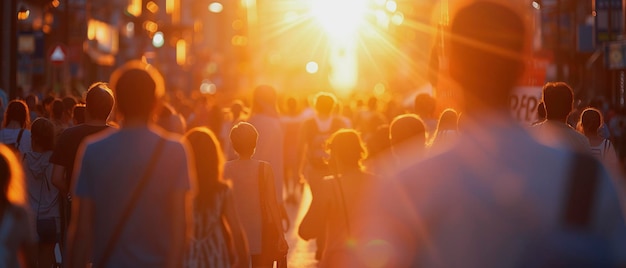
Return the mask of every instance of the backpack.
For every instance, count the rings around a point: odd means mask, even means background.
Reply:
[[[315,168],[324,168],[327,166],[327,162],[329,155],[326,149],[326,143],[327,141],[333,133],[343,127],[343,122],[339,118],[333,117],[329,129],[325,131],[321,131],[316,121],[311,119],[309,122],[309,128],[305,128],[305,130],[309,130],[307,133],[308,137],[307,142],[308,147],[307,154],[307,158],[310,165]]]

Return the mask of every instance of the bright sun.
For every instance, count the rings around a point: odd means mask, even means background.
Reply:
[[[364,0],[309,0],[311,7],[311,11],[313,16],[329,35],[333,38],[351,36],[349,37],[354,37],[365,20],[365,15],[367,8],[368,1]]]

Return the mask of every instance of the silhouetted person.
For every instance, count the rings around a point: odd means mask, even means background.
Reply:
[[[95,267],[178,267],[182,266],[186,240],[190,205],[187,200],[191,180],[195,180],[195,172],[189,169],[188,151],[177,136],[171,136],[150,124],[157,105],[164,92],[162,77],[154,67],[138,61],[131,61],[112,74],[110,86],[114,91],[117,112],[123,119],[120,130],[86,140],[78,151],[74,180],[73,209],[68,238],[69,267],[85,267],[91,258]]]
[[[459,7],[451,6],[450,38],[447,44],[450,76],[463,90],[465,109],[463,115],[462,134],[448,151],[400,170],[394,178],[380,183],[370,195],[371,202],[363,204],[357,241],[366,244],[354,259],[362,266],[374,262],[379,267],[612,267],[626,265],[626,228],[617,187],[605,168],[590,155],[546,146],[539,143],[511,115],[509,107],[510,94],[524,71],[525,52],[530,46],[530,7],[520,2],[493,0],[471,2]]]
[[[359,135],[356,131],[345,129],[334,133],[329,140],[328,147],[330,151],[329,165],[333,171],[333,175],[325,178],[321,183],[319,191],[313,199],[309,209],[303,219],[298,232],[300,237],[306,240],[326,236],[324,249],[319,265],[321,267],[331,267],[340,260],[344,259],[349,255],[354,254],[354,249],[358,247],[353,235],[353,227],[359,219],[355,217],[354,210],[364,199],[369,198],[367,195],[376,178],[372,175],[364,172],[361,162],[366,157],[367,153]]]
[[[430,150],[434,153],[438,153],[454,145],[459,134],[458,127],[459,115],[454,109],[448,108],[443,111],[440,116],[438,121],[436,130],[431,134],[433,134],[430,140]]]
[[[191,146],[193,154],[194,164],[198,178],[198,192],[194,195],[193,207],[194,231],[189,250],[185,258],[184,267],[213,267],[217,268],[238,267],[250,267],[250,257],[245,235],[238,217],[235,205],[235,201],[231,187],[222,180],[224,158],[218,141],[214,134],[207,128],[202,128],[195,128],[186,133],[185,138]]]
[[[274,169],[267,161],[253,159],[259,135],[254,126],[246,122],[241,122],[232,128],[230,135],[232,145],[238,155],[238,159],[227,162],[224,168],[224,177],[232,182],[236,209],[248,239],[252,267],[273,267],[274,261],[279,261],[268,253],[280,245],[284,249],[285,257],[289,247],[284,239],[280,213],[280,205],[277,201],[274,180]],[[285,258],[281,263],[287,264]],[[272,238],[272,234],[278,236]],[[282,238],[275,241],[278,237]]]
[[[595,108],[587,108],[582,111],[578,125],[580,131],[589,141],[591,148],[591,153],[601,161],[612,166],[614,168],[616,168],[618,164],[617,155],[614,147],[611,141],[602,137],[600,134],[600,129],[603,124],[603,117],[600,111]]]
[[[35,216],[36,220],[38,239],[38,263],[39,267],[52,267],[55,263],[54,247],[56,243],[60,241],[61,229],[61,218],[60,207],[62,203],[60,199],[59,190],[53,186],[51,179],[52,175],[53,167],[49,162],[54,146],[54,125],[47,119],[42,117],[33,121],[31,129],[32,137],[32,151],[25,153],[22,160],[24,167],[31,209]],[[56,261],[60,263],[61,259]]]
[[[28,107],[22,100],[12,100],[8,105],[5,114],[2,127],[0,130],[0,143],[6,144],[13,149],[18,151],[23,154],[32,150],[31,145],[30,119]]]
[[[28,207],[27,194],[25,188],[25,181],[22,167],[19,160],[16,156],[12,149],[0,143],[0,217],[1,221],[0,228],[0,261],[0,267],[20,267],[20,264],[24,264],[28,268],[33,268],[37,267],[37,240],[33,216]]]
[[[532,130],[534,131],[538,140],[548,146],[559,148],[563,148],[583,152],[590,153],[590,147],[589,142],[585,136],[578,132],[567,123],[568,117],[573,110],[574,97],[573,92],[569,85],[563,82],[546,83],[543,88],[542,101],[544,103],[546,112],[546,120],[533,126]]]

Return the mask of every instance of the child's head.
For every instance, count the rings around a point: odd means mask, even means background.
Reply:
[[[246,122],[240,122],[231,129],[230,136],[231,142],[234,150],[236,151],[240,158],[246,158],[250,157],[254,154],[258,137],[258,132],[254,126]]]

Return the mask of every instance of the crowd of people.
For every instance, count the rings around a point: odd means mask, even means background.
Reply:
[[[539,120],[528,126],[514,120],[509,113],[509,95],[524,69],[523,56],[527,35],[525,17],[511,4],[480,1],[460,8],[450,26],[449,63],[451,78],[464,89],[463,110],[439,106],[435,97],[421,93],[406,110],[383,110],[381,100],[372,97],[357,104],[339,101],[332,93],[320,92],[311,98],[310,105],[292,96],[279,96],[275,88],[264,84],[254,89],[249,102],[245,97],[226,104],[209,95],[166,94],[163,78],[154,67],[139,61],[128,62],[114,72],[109,81],[92,84],[83,98],[45,97],[40,104],[34,94],[7,103],[0,131],[0,267],[166,267],[288,267],[289,246],[284,233],[294,227],[302,240],[316,240],[316,257],[319,267],[618,267],[626,265],[626,229],[624,204],[622,132],[604,119],[603,107],[585,107],[576,113],[574,90],[566,82],[545,83],[537,112]],[[301,222],[292,223],[285,207],[299,204],[305,189],[309,189],[313,198]]]

